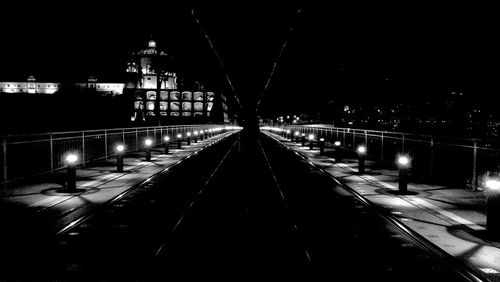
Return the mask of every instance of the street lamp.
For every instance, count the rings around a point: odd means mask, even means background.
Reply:
[[[76,189],[76,166],[78,159],[78,158],[77,154],[73,153],[68,153],[65,158],[65,162],[67,167],[67,185],[66,187],[68,192],[74,192]]]
[[[407,181],[408,175],[408,170],[410,166],[411,161],[408,155],[399,155],[397,159],[397,163],[399,170],[399,192],[404,193],[408,192],[407,191],[407,186],[408,179]]]
[[[191,142],[190,138],[191,134],[190,132],[187,132],[186,135],[187,138],[186,139],[188,147],[190,144],[190,140]]]
[[[301,138],[302,144],[300,145],[305,146],[305,139],[306,141],[305,135],[307,134],[303,133],[301,134]]]
[[[198,143],[197,142],[198,131],[194,131],[193,136],[194,134],[194,143]]]
[[[300,133],[297,131],[295,131],[294,135],[296,139],[296,143],[297,142],[299,141],[299,137]],[[293,137],[292,140],[293,142]]]
[[[146,161],[151,161],[151,147],[153,143],[152,139],[150,138],[146,138],[144,142],[145,146]]]
[[[314,134],[309,134],[308,138],[309,142],[309,149],[312,150],[313,150],[313,146],[314,138],[315,138]]]
[[[123,161],[125,146],[122,144],[118,144],[117,146],[116,144],[115,150],[117,158],[117,172],[123,172]]]
[[[497,177],[491,178],[490,177],[485,180],[484,185],[487,191],[487,230],[489,234],[493,235],[500,236],[500,178]]]
[[[164,139],[164,146],[165,154],[169,154],[170,138],[169,136],[165,136]]]
[[[204,136],[204,130],[200,130],[200,141],[202,141]]]
[[[365,158],[367,150],[365,146],[361,145],[357,147],[358,161],[358,173],[363,174],[365,173]]]
[[[286,130],[286,136],[287,134],[286,138],[290,138],[292,141],[293,138],[291,134],[291,130]]]

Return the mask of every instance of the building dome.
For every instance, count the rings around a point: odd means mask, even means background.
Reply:
[[[157,49],[155,40],[152,39],[148,41],[148,47],[145,49],[141,50],[137,52],[137,55],[142,56],[156,55],[167,56],[167,55],[165,52],[158,49]]]

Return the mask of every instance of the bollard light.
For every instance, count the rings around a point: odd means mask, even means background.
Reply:
[[[165,154],[169,154],[170,138],[169,136],[165,136],[164,139],[164,148]]]
[[[408,179],[407,181],[408,175],[408,170],[410,166],[411,161],[409,156],[405,155],[399,155],[397,158],[397,163],[399,170],[399,192],[404,193],[408,192],[407,191],[407,187]]]
[[[204,130],[200,130],[200,141],[202,141],[204,137]]]
[[[177,137],[177,141],[178,149],[181,149],[182,145],[181,144],[182,138],[182,134],[178,133],[176,137]]]
[[[186,135],[187,139],[186,137],[187,145],[189,146],[191,142],[190,138],[191,136],[191,132],[187,132]]]
[[[78,159],[78,155],[73,153],[68,153],[65,158],[65,162],[67,167],[67,184],[66,188],[68,192],[72,192],[76,190],[76,166]]]
[[[325,139],[324,138],[320,138],[319,146],[320,152],[320,154],[324,154],[325,143]]]
[[[117,172],[123,172],[123,155],[125,150],[125,146],[122,144],[118,144],[117,146],[116,144],[115,150],[117,158]]]
[[[335,147],[334,152],[335,156],[334,159],[335,157],[335,162],[339,162],[341,159],[342,148],[341,147],[341,142],[339,141],[335,141],[334,144]]]
[[[313,145],[315,137],[313,134],[309,134],[308,136],[309,144],[309,149],[312,150],[313,150]]]
[[[306,137],[304,136],[307,134],[303,133],[301,134],[301,138],[302,144],[300,145],[305,146]]]
[[[487,230],[488,234],[494,236],[496,240],[500,235],[500,178],[496,177],[487,177],[484,182],[484,186],[486,189],[486,198],[487,222]]]
[[[365,158],[367,150],[365,146],[361,145],[357,147],[358,159],[358,173],[363,174],[365,173]]]
[[[197,141],[198,131],[194,131],[193,133],[194,137],[194,142],[197,143]]]
[[[144,142],[145,146],[145,153],[146,161],[151,161],[151,147],[153,143],[153,140],[150,138],[146,138]]]
[[[291,130],[287,130],[286,133],[287,137],[286,135],[287,140],[288,138],[292,140],[293,138],[293,136],[291,134]]]

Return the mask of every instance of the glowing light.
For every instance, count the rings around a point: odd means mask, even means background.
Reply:
[[[148,109],[150,110],[154,110],[154,104],[152,103],[148,103]]]
[[[399,166],[405,167],[409,165],[410,161],[409,157],[403,155],[398,157],[397,162]]]
[[[357,148],[357,152],[360,154],[365,154],[367,150],[365,146],[358,146]]]
[[[313,139],[314,141],[314,135],[313,134],[309,134],[308,139],[312,141]]]
[[[181,134],[177,134],[177,138],[180,138],[178,139],[182,138],[182,135]]]
[[[500,190],[500,180],[498,179],[494,179],[490,178],[485,181],[485,187],[491,190]]]
[[[299,136],[300,133],[297,131],[294,133],[295,136]]]
[[[198,135],[198,131],[194,131],[194,135]]]
[[[307,134],[303,133],[302,132],[301,136],[305,136]]]
[[[164,141],[168,142],[170,139],[170,137],[169,136],[165,136],[164,139]]]
[[[200,134],[203,134],[204,132],[204,130],[202,130],[201,129]]]
[[[65,159],[67,164],[73,164],[77,162],[78,158],[79,157],[75,154],[68,154]]]
[[[151,146],[153,142],[151,138],[150,140],[149,138],[145,140],[145,145],[147,146]]]
[[[132,123],[134,121],[135,121],[136,118],[133,116],[131,118]]]
[[[340,146],[341,144],[341,142],[339,141],[335,141],[334,144],[336,146]]]
[[[286,133],[289,134],[292,132],[290,130],[286,130]]]
[[[116,151],[119,153],[123,152],[125,148],[124,145],[121,144],[116,146]]]
[[[323,142],[326,140],[324,138],[320,138],[320,141]]]
[[[191,135],[191,133],[189,132],[186,134],[189,138]]]

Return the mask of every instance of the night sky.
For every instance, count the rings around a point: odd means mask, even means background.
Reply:
[[[284,41],[288,42],[259,108],[263,113],[314,109],[327,102],[390,101],[397,98],[402,100],[443,95],[453,90],[463,91],[467,96],[485,100],[497,95],[499,72],[498,38],[500,23],[493,6],[460,6],[454,3],[437,5],[418,3],[399,5],[392,3],[367,5],[363,3],[343,4],[307,1],[300,2],[242,1],[205,1],[182,3],[178,1],[120,2],[104,4],[90,1],[71,3],[8,4],[3,7],[0,19],[1,48],[0,59],[0,80],[22,80],[33,73],[39,80],[83,80],[91,74],[104,81],[116,79],[118,73],[123,72],[129,54],[145,45],[152,35],[161,47],[176,58],[181,70],[215,88],[222,89],[229,96],[231,91],[223,73],[228,74],[236,92],[245,104],[253,104],[263,90]],[[192,6],[203,28],[212,41],[224,65],[223,70],[190,12]]]

